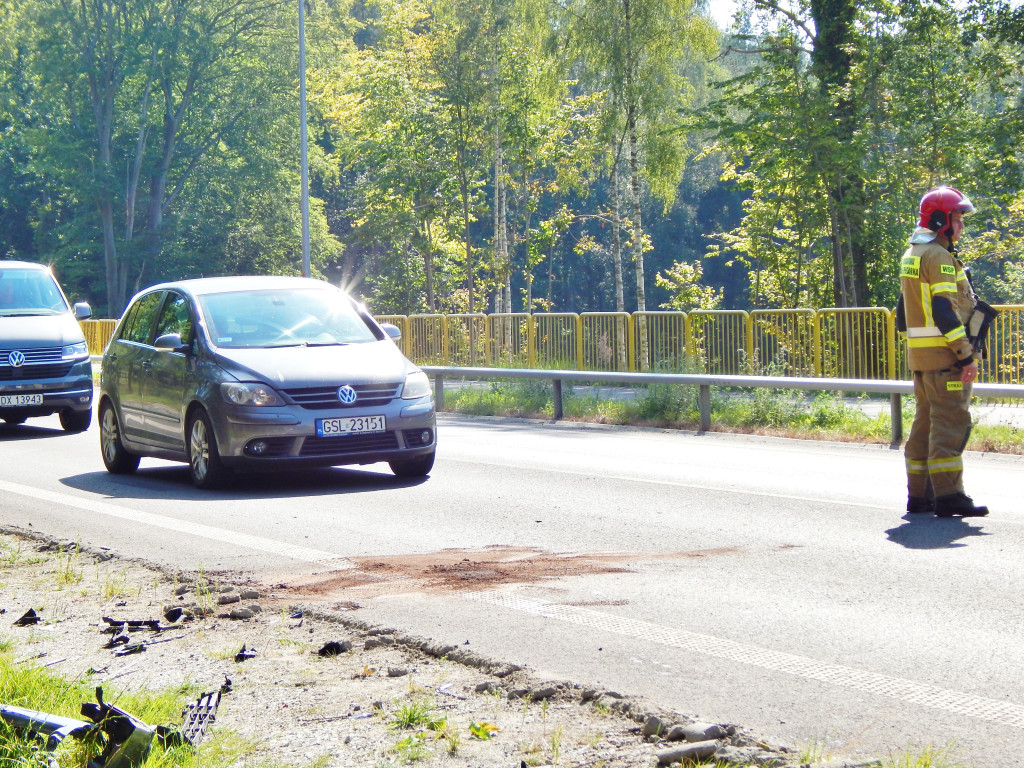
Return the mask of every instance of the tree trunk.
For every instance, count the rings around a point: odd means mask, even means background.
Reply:
[[[612,169],[611,183],[613,226],[613,236],[612,259],[615,289],[616,311],[625,313],[624,292],[624,280],[622,264],[622,228],[621,201],[618,166],[617,160]]]
[[[614,153],[616,158],[611,175],[613,219],[613,240],[612,257],[615,287],[616,311],[621,313],[625,312],[624,293],[624,282],[622,266],[622,241],[621,198],[619,189],[618,152]],[[620,369],[628,368],[626,342],[625,334],[619,334],[616,353]]]
[[[820,97],[828,100],[834,123],[833,133],[837,146],[855,145],[858,126],[857,107],[849,95],[850,80],[852,76],[854,41],[857,7],[856,0],[811,0],[810,6],[816,32],[811,69],[818,80]],[[863,181],[858,170],[826,158],[823,174],[833,209],[830,213],[833,237],[839,241],[833,245],[837,306],[859,306],[868,294],[866,265],[869,253],[868,244],[864,242],[864,220]]]
[[[629,154],[631,201],[633,220],[632,234],[636,281],[637,310],[640,314],[646,311],[644,262],[643,251],[643,233],[641,213],[641,198],[639,160],[639,152],[635,112],[631,109],[628,116]],[[642,314],[639,318],[637,328],[640,346],[639,353],[639,362],[641,370],[647,371],[650,366],[649,341],[647,334],[646,321]]]
[[[432,313],[436,310],[436,306],[434,292],[434,277],[433,244],[430,223],[425,221],[421,226],[424,237],[425,246],[422,251],[424,263],[426,300],[427,309],[428,313]]]
[[[496,285],[495,296],[495,313],[511,312],[510,293],[506,287],[509,283],[509,256],[506,215],[506,191],[502,141],[499,124],[496,120],[494,131],[494,255]]]

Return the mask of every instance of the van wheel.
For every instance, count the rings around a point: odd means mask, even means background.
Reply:
[[[398,477],[406,478],[421,477],[425,476],[429,474],[433,466],[435,458],[435,451],[429,453],[420,455],[410,459],[400,459],[389,461],[389,465],[393,473]]]
[[[216,443],[216,438],[206,411],[198,410],[189,419],[188,436],[189,470],[193,483],[197,488],[206,489],[221,488],[228,484],[232,476],[232,471],[222,463]]]
[[[62,428],[67,432],[79,432],[86,431],[90,424],[92,417],[92,412],[91,408],[85,411],[63,410],[59,412],[59,418]]]
[[[130,474],[137,470],[140,462],[140,457],[128,452],[122,443],[120,426],[113,406],[109,402],[103,404],[100,409],[100,443],[103,462],[108,471],[114,474]]]

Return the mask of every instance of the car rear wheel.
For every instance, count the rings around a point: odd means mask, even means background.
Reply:
[[[408,459],[398,459],[389,461],[389,465],[392,471],[396,476],[405,478],[414,477],[422,477],[429,474],[433,466],[435,458],[435,452],[431,451],[430,453],[424,454]]]
[[[115,410],[111,404],[105,403],[100,410],[100,441],[102,458],[105,466],[109,472],[116,474],[130,474],[138,468],[140,461],[140,457],[128,452],[122,443],[120,426]]]
[[[201,410],[194,413],[189,422],[188,435],[190,475],[195,486],[202,489],[211,489],[223,487],[230,481],[232,475],[231,470],[222,463],[216,443],[216,438],[207,414]]]
[[[65,432],[81,432],[87,430],[92,419],[92,410],[78,411],[68,409],[60,411],[59,416],[60,423]]]
[[[4,420],[5,423],[11,426],[16,426],[22,424],[26,421],[26,417],[22,416],[15,417],[5,417]]]

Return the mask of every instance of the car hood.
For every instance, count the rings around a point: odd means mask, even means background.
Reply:
[[[0,349],[8,350],[50,347],[59,347],[84,341],[84,335],[78,322],[69,312],[56,315],[47,315],[0,317]]]
[[[310,346],[249,349],[217,349],[214,355],[220,365],[241,380],[260,380],[273,385],[289,388],[347,384],[403,382],[407,373],[416,369],[389,340],[340,346]]]

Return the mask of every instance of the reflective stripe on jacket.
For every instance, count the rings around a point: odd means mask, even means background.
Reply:
[[[974,294],[962,263],[952,254],[936,242],[913,243],[902,256],[900,267],[900,279],[907,330],[906,335],[909,370],[939,370],[951,367],[957,361],[973,355],[973,348],[968,338],[964,325],[969,319],[974,307]],[[936,326],[933,309],[933,299],[943,297],[949,301],[960,324],[944,333]]]

